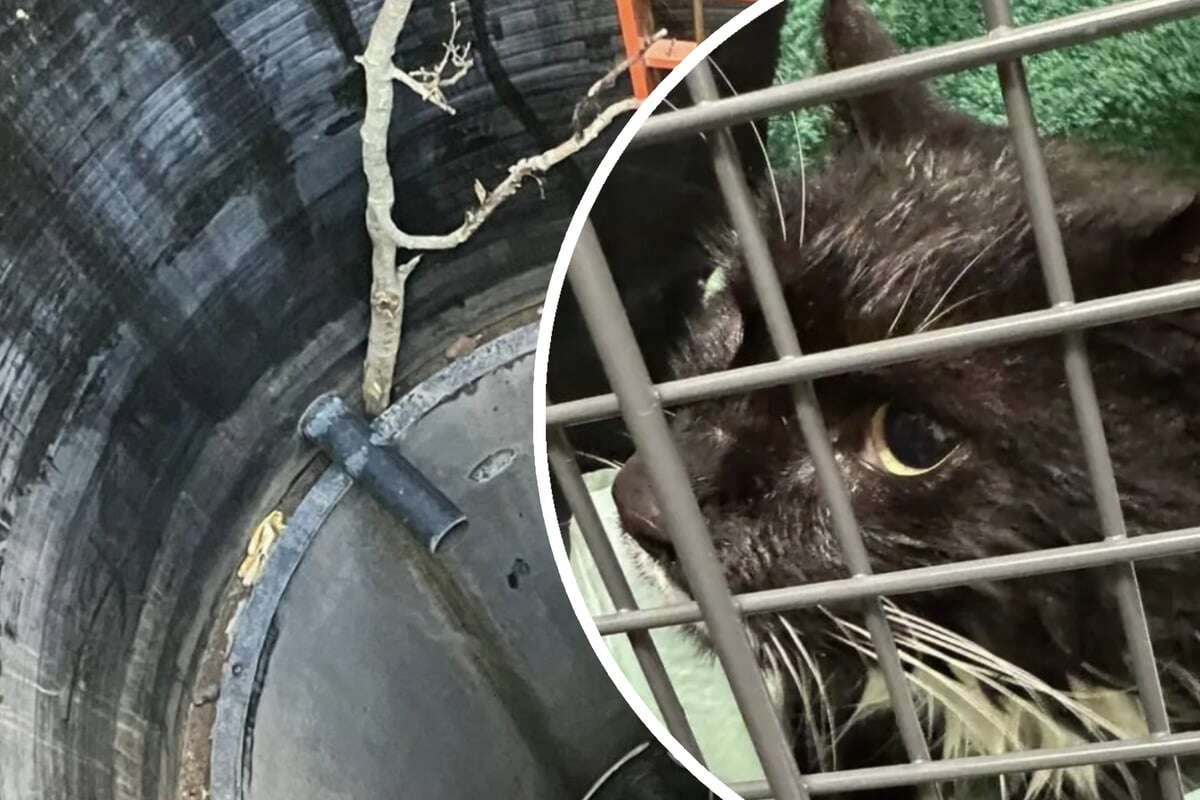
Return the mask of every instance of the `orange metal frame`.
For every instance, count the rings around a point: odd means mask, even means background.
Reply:
[[[656,29],[648,0],[615,0],[622,38],[627,57],[634,59],[629,69],[634,95],[643,100],[658,82],[660,72],[670,71],[698,46],[696,41],[668,38],[652,43],[640,60],[635,57],[642,51],[645,42]],[[755,0],[733,0],[750,5]],[[697,29],[703,31],[702,20],[697,20]]]

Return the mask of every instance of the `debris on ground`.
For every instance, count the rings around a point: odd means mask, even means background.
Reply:
[[[283,512],[276,510],[270,514],[255,528],[247,548],[247,554],[238,569],[237,574],[243,585],[247,587],[254,586],[260,579],[265,569],[266,560],[272,547],[284,530],[285,526]]]
[[[474,336],[462,335],[455,340],[446,350],[444,354],[446,358],[453,361],[463,357],[474,351],[479,345],[481,338],[479,335]]]

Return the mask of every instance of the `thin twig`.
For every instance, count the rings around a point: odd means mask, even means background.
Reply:
[[[424,100],[452,115],[457,113],[444,96],[443,89],[459,82],[469,71],[472,65],[470,43],[459,45],[456,41],[461,26],[457,11],[457,4],[452,3],[450,7],[452,16],[452,28],[448,39],[444,44],[444,51],[441,61],[432,68],[421,68],[407,72],[393,65],[391,75],[396,80],[402,83]],[[447,75],[445,70],[454,67],[454,72]]]
[[[483,185],[477,180],[474,186],[479,205],[466,211],[462,222],[456,229],[441,235],[414,235],[403,232],[388,218],[382,221],[386,232],[396,246],[407,249],[428,251],[452,249],[468,240],[502,203],[514,195],[528,178],[538,179],[552,168],[581,150],[601,135],[606,128],[618,117],[636,109],[640,101],[634,98],[627,98],[605,107],[588,126],[559,144],[537,155],[520,159],[508,168],[508,176],[490,191],[483,190]]]
[[[358,58],[366,77],[367,107],[361,131],[363,143],[363,167],[368,185],[366,226],[372,245],[371,319],[368,335],[368,350],[364,368],[363,392],[366,412],[374,417],[387,408],[401,337],[406,280],[420,261],[419,254],[397,266],[397,248],[419,252],[453,249],[466,242],[505,201],[514,195],[529,178],[540,183],[544,174],[591,143],[618,117],[637,108],[639,101],[630,97],[603,108],[590,123],[559,144],[539,154],[519,160],[508,169],[508,175],[489,192],[478,179],[473,184],[478,205],[467,210],[459,227],[441,235],[414,235],[401,230],[392,219],[395,191],[387,151],[388,134],[394,99],[392,81],[399,80],[431,104],[454,114],[441,89],[459,81],[470,67],[469,46],[455,43],[460,26],[454,5],[452,29],[439,64],[407,73],[393,65],[397,42],[411,8],[412,0],[384,0],[363,56]],[[451,66],[456,70],[450,75],[444,74]]]
[[[584,97],[592,98],[601,92],[615,85],[617,78],[632,66],[640,62],[644,57],[651,45],[667,36],[667,30],[664,28],[657,31],[645,40],[639,52],[624,59],[616,64],[590,87]]]
[[[606,73],[593,83],[585,94],[576,104],[572,113],[572,126],[576,133],[583,130],[589,117],[594,117],[600,106],[596,99],[601,93],[614,86],[619,76],[644,59],[651,45],[667,36],[666,28],[659,30],[644,40],[638,52],[623,59],[616,64]]]

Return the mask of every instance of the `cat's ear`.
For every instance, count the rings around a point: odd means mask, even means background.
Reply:
[[[923,84],[905,83],[892,89],[840,102],[834,105],[841,120],[867,144],[876,145],[898,142],[913,138],[957,137],[985,127],[974,119],[946,107]],[[827,65],[833,71],[881,60],[900,54],[901,50],[863,0],[826,0],[822,23]]]
[[[1069,260],[1083,296],[1098,296],[1161,285],[1200,277],[1200,191],[1155,174],[1146,175],[1140,168],[1122,166],[1111,170],[1095,169],[1075,175],[1070,185],[1064,182],[1060,211],[1067,239]],[[1115,259],[1129,266],[1115,271],[1111,267]]]
[[[1144,253],[1147,260],[1161,265],[1157,275],[1149,274],[1147,283],[1159,284],[1200,278],[1200,193],[1190,192],[1176,195],[1173,202],[1162,203],[1159,217],[1147,220],[1147,228],[1143,233]]]

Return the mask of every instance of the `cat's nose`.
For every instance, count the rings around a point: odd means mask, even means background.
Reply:
[[[663,526],[662,515],[643,462],[635,453],[619,471],[613,486],[613,497],[623,529],[634,538],[647,539],[666,544],[670,543],[669,537]]]

